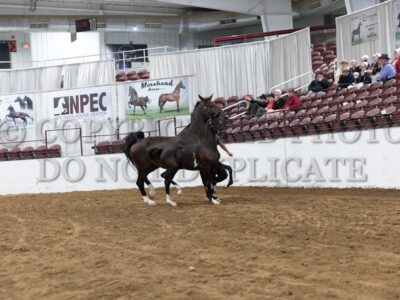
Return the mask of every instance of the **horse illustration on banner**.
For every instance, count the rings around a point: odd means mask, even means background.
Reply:
[[[133,105],[133,111],[134,115],[135,113],[136,106],[138,106],[142,109],[144,114],[146,114],[147,105],[149,102],[149,97],[147,96],[143,97],[139,97],[137,92],[134,87],[129,87],[129,98],[128,105],[131,110]]]
[[[180,89],[186,89],[186,88],[181,80],[177,85],[172,93],[165,93],[160,95],[159,97],[159,101],[160,113],[163,114],[164,112],[164,105],[168,102],[176,102],[177,106],[177,112],[180,112],[179,102],[180,100]]]
[[[27,123],[27,118],[28,118],[32,121],[33,121],[33,117],[32,117],[28,114],[24,112],[17,112],[12,105],[10,105],[7,110],[10,112],[5,116],[12,119],[17,126],[16,119],[20,119],[24,122],[24,126],[26,126],[28,122]]]

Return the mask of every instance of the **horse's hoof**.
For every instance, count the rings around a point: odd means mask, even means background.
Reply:
[[[176,186],[177,190],[177,195],[180,196],[182,195],[182,190],[180,186],[178,185]]]
[[[155,206],[157,203],[154,201],[149,199],[146,203],[150,206]]]
[[[148,193],[149,194],[149,198],[154,199],[156,195],[156,193],[155,189],[150,189]]]
[[[169,200],[165,201],[167,202],[167,204],[171,205],[173,207],[177,207],[178,206],[177,203],[171,200],[167,201]]]
[[[144,203],[149,205],[152,206],[156,205],[156,202],[150,199],[148,198],[150,197],[144,196],[143,197]]]
[[[168,204],[174,207],[177,207],[177,203],[173,201],[171,197],[168,195],[166,195],[166,200],[167,204]]]
[[[217,199],[212,199],[211,202],[215,205],[220,205],[221,204],[220,201],[216,200]]]

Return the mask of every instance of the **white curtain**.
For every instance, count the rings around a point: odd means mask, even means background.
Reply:
[[[360,60],[363,55],[371,55],[378,52],[381,53],[386,53],[392,56],[395,48],[395,36],[393,18],[394,5],[393,1],[388,1],[367,9],[341,17],[336,18],[337,34],[337,58],[339,62],[344,59],[348,60],[353,59]],[[355,28],[354,26],[362,16],[367,16],[375,13],[377,14],[377,38],[373,40],[367,40],[359,44],[353,45],[352,42],[352,33]],[[357,20],[354,22],[352,27],[352,20]]]
[[[0,94],[41,91],[59,89],[60,85],[61,75],[64,75],[64,88],[72,88],[115,83],[115,68],[113,59],[107,61],[103,61],[74,64],[36,68],[13,70],[4,70],[0,71]]]
[[[194,88],[199,94],[229,97],[233,95],[242,96],[246,94],[258,95],[267,91],[273,86],[291,79],[304,73],[311,72],[310,37],[309,29],[305,29],[283,37],[273,40],[207,49],[170,53],[155,55],[150,55],[150,66],[152,78],[160,78],[194,74],[198,75],[194,81]]]

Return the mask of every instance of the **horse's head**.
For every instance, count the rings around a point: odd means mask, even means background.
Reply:
[[[21,97],[18,96],[14,101],[14,103],[20,102],[21,103],[23,101]]]
[[[14,109],[12,105],[10,105],[7,109],[10,111],[14,111]]]
[[[178,87],[183,88],[181,89],[186,89],[186,87],[181,80],[178,85]]]
[[[225,126],[228,121],[228,118],[223,110],[212,101],[211,102],[212,96],[205,98],[199,95],[200,100],[196,105],[195,110],[192,112],[199,118],[209,125],[212,130],[216,133],[224,130]]]
[[[137,93],[135,89],[131,86],[129,88],[129,96],[137,96]]]

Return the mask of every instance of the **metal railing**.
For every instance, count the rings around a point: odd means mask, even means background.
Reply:
[[[160,47],[155,47],[140,49],[115,52],[102,53],[90,55],[79,56],[59,58],[51,59],[47,60],[33,61],[21,61],[13,68],[13,61],[0,61],[0,65],[3,64],[10,64],[11,68],[15,69],[19,69],[37,67],[42,67],[59,65],[92,62],[97,61],[114,60],[116,64],[116,69],[121,69],[126,70],[129,63],[136,63],[140,64],[136,68],[144,67],[148,60],[150,54],[154,54],[171,52],[178,51],[174,48],[169,46],[162,46]],[[118,68],[120,66],[123,68]]]

